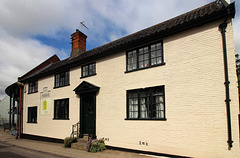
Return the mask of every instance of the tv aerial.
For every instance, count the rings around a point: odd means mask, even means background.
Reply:
[[[90,29],[84,24],[84,21],[80,22],[80,24],[88,30]],[[80,27],[81,29],[81,26]]]

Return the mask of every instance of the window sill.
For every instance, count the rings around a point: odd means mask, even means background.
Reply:
[[[151,118],[153,119],[149,118],[125,118],[125,120],[129,120],[142,121],[165,121],[168,119],[164,118]]]
[[[27,122],[25,123],[37,124],[37,122]]]
[[[70,84],[66,85],[57,87],[53,87],[53,89],[62,88],[63,87],[70,86]]]
[[[29,92],[26,94],[31,94],[38,93],[38,91],[34,91],[36,92]]]
[[[80,79],[89,77],[97,75],[97,73],[91,75],[85,76],[80,77]]]
[[[165,62],[160,64],[150,66],[148,67],[141,68],[128,71],[125,71],[125,73],[128,73],[138,71],[143,70],[154,67],[161,66],[165,65],[166,63]]]
[[[71,120],[68,118],[66,119],[62,119],[54,118],[51,120]]]

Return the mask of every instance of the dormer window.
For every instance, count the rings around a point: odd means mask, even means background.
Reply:
[[[29,94],[32,93],[38,92],[38,81],[36,80],[37,81],[29,82],[28,87],[28,92]]]

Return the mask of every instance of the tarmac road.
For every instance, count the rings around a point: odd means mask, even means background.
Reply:
[[[59,156],[48,153],[44,153],[31,150],[30,150],[23,148],[12,145],[5,144],[4,142],[0,142],[0,158],[67,158],[65,157]]]

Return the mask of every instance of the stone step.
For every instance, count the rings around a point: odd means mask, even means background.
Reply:
[[[77,138],[78,142],[87,142],[88,140],[88,138],[78,138],[78,140]]]
[[[71,146],[71,148],[75,149],[82,150],[86,151],[87,150],[86,147],[87,141],[84,141],[82,140],[75,143],[72,143]]]
[[[78,140],[77,138],[78,142],[74,143],[71,144],[71,148],[81,150],[85,150],[86,152],[87,148],[86,150],[86,146],[88,139],[88,135],[84,135],[83,138],[78,138]]]

